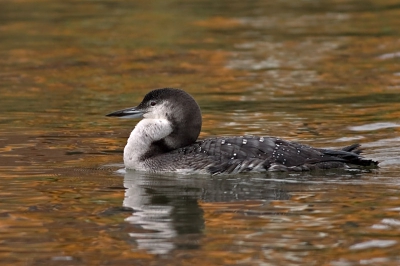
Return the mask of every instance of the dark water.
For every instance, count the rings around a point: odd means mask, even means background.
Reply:
[[[0,263],[6,265],[395,265],[400,264],[400,63],[400,5],[395,1],[136,1],[44,1],[1,1],[0,6],[0,188]],[[336,171],[295,174],[241,175],[225,177],[158,175],[122,171],[122,150],[135,121],[117,120],[104,117],[109,112],[137,104],[148,90],[166,86],[183,88],[193,95],[202,107],[204,124],[201,136],[259,134],[276,136],[320,147],[338,147],[359,141],[365,148],[365,156],[381,161],[381,169],[369,171]]]

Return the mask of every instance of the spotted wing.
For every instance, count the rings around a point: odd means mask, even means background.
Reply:
[[[236,137],[218,138],[206,139],[197,143],[198,146],[196,150],[197,154],[202,152],[219,160],[225,160],[236,159],[240,160],[255,159],[267,160],[271,163],[278,163],[289,167],[296,166],[308,163],[312,163],[329,160],[337,160],[342,161],[342,159],[332,156],[327,155],[319,150],[306,145],[302,145],[294,142],[285,141],[281,139],[272,137],[264,137],[247,136],[243,137]]]
[[[315,165],[321,168],[332,168],[337,167],[346,163],[352,163],[362,165],[368,165],[373,161],[364,159],[358,155],[358,144],[346,147],[341,150],[319,149],[313,148],[309,146],[283,140],[278,138],[268,137],[245,136],[242,137],[211,138],[199,141],[194,144],[179,150],[185,154],[201,154],[214,160],[213,166],[209,169],[213,173],[231,173],[266,169],[273,170],[292,170],[299,171],[312,169]]]

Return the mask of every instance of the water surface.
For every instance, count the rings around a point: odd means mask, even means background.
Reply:
[[[400,148],[400,93],[399,41],[400,7],[395,1],[252,1],[247,3],[242,1],[136,1],[129,3],[122,1],[22,1],[1,2],[0,47],[0,178],[0,261],[2,265],[277,265],[398,265],[400,261],[400,194],[399,190]],[[183,88],[194,96],[202,108],[204,124],[201,136],[259,134],[276,136],[320,147],[342,147],[358,141],[365,147],[365,156],[382,162],[379,170],[224,176],[184,176],[117,171],[122,167],[122,150],[135,121],[119,120],[103,117],[109,112],[137,104],[150,89],[169,86]]]

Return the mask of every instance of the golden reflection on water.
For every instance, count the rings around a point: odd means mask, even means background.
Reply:
[[[229,204],[202,203],[202,207],[206,210],[205,215],[207,223],[206,233],[211,237],[222,229],[224,234],[213,242],[213,247],[209,249],[217,252],[234,243],[240,247],[232,258],[243,260],[258,257],[262,261],[273,263],[277,260],[283,263],[293,263],[301,261],[301,264],[320,265],[326,263],[331,259],[339,258],[350,263],[355,263],[362,258],[366,260],[375,258],[391,256],[391,251],[383,248],[372,249],[351,250],[352,246],[375,239],[391,239],[393,244],[392,248],[399,246],[397,235],[392,230],[398,231],[398,226],[383,226],[378,229],[378,225],[386,222],[391,219],[398,221],[398,211],[399,201],[396,190],[378,196],[375,192],[376,185],[363,185],[361,190],[358,186],[334,186],[328,187],[321,185],[326,188],[319,187],[316,192],[308,191],[294,193],[290,201],[274,201],[269,204],[265,202],[237,202]],[[385,215],[378,206],[384,202],[385,208]],[[263,248],[257,251],[253,248],[263,246]],[[394,210],[390,211],[391,207],[398,209]],[[331,188],[332,192],[324,189]]]

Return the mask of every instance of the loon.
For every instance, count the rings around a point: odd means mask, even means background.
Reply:
[[[305,171],[318,169],[347,168],[351,165],[366,167],[377,166],[379,162],[369,159],[365,159],[359,155],[361,152],[359,144],[354,144],[338,150],[315,148],[308,146],[274,137],[265,136],[217,137],[198,140],[202,124],[201,110],[194,98],[183,90],[171,88],[163,88],[150,91],[138,106],[113,112],[105,116],[127,118],[143,118],[132,131],[125,147],[123,156],[125,168],[151,172],[169,172],[217,174],[234,174],[244,172],[284,171]]]

